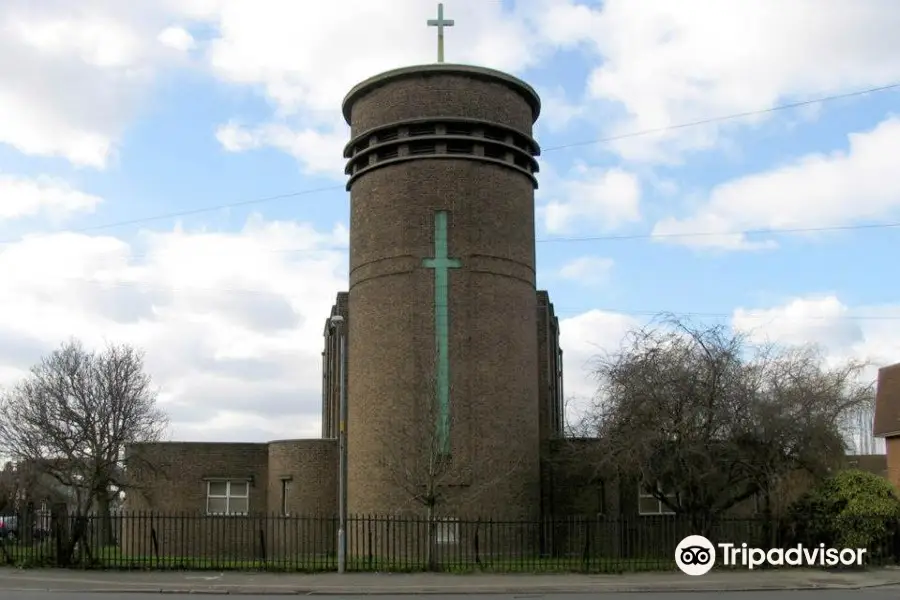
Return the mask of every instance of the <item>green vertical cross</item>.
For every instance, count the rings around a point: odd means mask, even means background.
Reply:
[[[434,258],[425,258],[422,265],[435,271],[434,288],[435,292],[434,301],[436,360],[436,388],[437,416],[436,428],[439,452],[445,455],[450,455],[449,423],[450,409],[449,331],[449,268],[461,268],[461,261],[448,257],[448,239],[447,212],[439,211],[435,213],[434,246]]]

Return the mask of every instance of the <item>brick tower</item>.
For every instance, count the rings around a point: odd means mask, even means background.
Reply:
[[[540,506],[539,375],[534,212],[538,148],[531,131],[540,109],[540,98],[529,85],[507,74],[483,68],[439,63],[398,69],[377,75],[355,86],[344,99],[343,112],[353,135],[345,150],[351,204],[348,318],[348,501],[350,514],[422,512],[421,494],[432,487],[440,497],[437,510],[452,515],[491,514],[512,518],[535,518]]]

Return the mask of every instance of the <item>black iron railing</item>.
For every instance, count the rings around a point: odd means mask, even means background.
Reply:
[[[688,535],[699,533],[690,519],[676,516],[638,516],[626,518],[564,518],[535,521],[503,521],[491,519],[453,520],[358,515],[348,518],[348,571],[390,571],[587,572],[604,573],[675,570],[674,554],[677,544]],[[32,527],[0,534],[0,562],[25,567],[69,567],[114,569],[243,570],[314,572],[336,570],[337,519],[328,517],[290,517],[265,515],[215,516],[188,514],[129,513],[105,517],[58,517],[49,522],[32,519]],[[761,548],[791,547],[799,543],[818,546],[819,541],[798,539],[796,531],[758,519],[720,519],[705,532],[711,540]],[[900,552],[897,535],[892,532],[867,551],[866,564],[897,563]]]

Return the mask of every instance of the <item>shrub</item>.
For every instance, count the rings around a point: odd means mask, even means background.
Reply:
[[[789,511],[790,528],[797,540],[810,545],[825,544],[833,547],[868,548],[870,554],[877,553],[878,546],[883,543],[895,532],[897,522],[900,517],[900,497],[892,484],[884,478],[874,474],[857,470],[844,470],[824,480],[796,501]]]

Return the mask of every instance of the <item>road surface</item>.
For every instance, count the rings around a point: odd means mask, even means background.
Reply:
[[[717,600],[829,600],[895,600],[900,596],[900,586],[887,588],[873,588],[858,590],[767,591],[761,592],[716,592],[709,594]],[[432,600],[592,600],[599,598],[606,600],[696,600],[698,593],[612,593],[588,594],[480,594],[450,595],[414,594],[394,597],[407,598],[425,598]],[[0,600],[95,600],[147,600],[161,595],[157,593],[114,593],[106,592],[85,594],[68,592],[29,592],[0,590]],[[273,595],[219,595],[203,594],[201,598],[240,598],[244,600],[271,600]],[[372,596],[364,595],[327,595],[322,597],[331,600],[371,600]],[[167,594],[161,596],[166,600],[197,600],[198,594]]]

